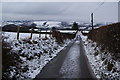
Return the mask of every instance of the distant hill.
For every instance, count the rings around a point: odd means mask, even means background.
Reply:
[[[18,25],[13,24],[9,24],[7,25],[6,25],[2,27],[2,31],[11,31],[16,32],[17,30]],[[20,27],[20,31],[29,31],[30,27],[31,29],[31,24],[30,26],[24,25],[23,24],[19,26],[22,26]],[[35,28],[36,28],[36,27],[35,26]]]
[[[68,23],[67,22],[57,21],[50,21],[44,20],[40,21],[42,20],[38,20],[36,21],[9,21],[3,22],[3,30],[14,30],[15,32],[16,28],[14,27],[20,26],[25,27],[25,29],[29,28],[32,26],[30,25],[34,23],[35,25],[36,23],[36,28],[43,28],[41,29],[46,28],[52,29],[50,28],[55,27],[59,28],[68,26]]]
[[[5,31],[11,31],[9,30],[13,31],[17,31],[17,25],[13,24],[8,24],[10,25],[6,25],[2,27],[2,30]]]

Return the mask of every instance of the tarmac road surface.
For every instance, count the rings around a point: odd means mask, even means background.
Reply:
[[[94,80],[92,79],[96,79],[96,78],[92,70],[86,55],[85,52],[83,45],[82,39],[81,38],[79,34],[76,39],[71,43],[67,46],[60,52],[58,54],[52,61],[49,62],[51,63],[48,63],[36,77],[34,80],[38,80],[48,78],[57,78],[55,79],[59,78],[57,79],[62,78],[75,78],[79,79],[84,78],[88,78]]]

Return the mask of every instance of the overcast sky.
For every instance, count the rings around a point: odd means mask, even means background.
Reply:
[[[43,20],[41,19],[48,20],[46,19],[53,20],[57,20],[74,21],[90,21],[90,13],[92,13],[97,6],[103,2],[73,2],[75,3],[67,2],[3,2],[2,5],[2,19],[5,20]],[[118,3],[116,2],[105,2],[98,10],[94,12],[94,16],[95,22],[117,22],[118,20]]]

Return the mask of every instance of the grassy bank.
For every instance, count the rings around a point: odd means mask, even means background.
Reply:
[[[101,27],[90,31],[88,35],[88,39],[89,39],[97,43],[99,47],[100,45],[101,49],[102,50],[107,50],[111,53],[113,53],[111,55],[116,59],[120,59],[120,21],[119,23],[109,24],[111,25],[101,26]]]

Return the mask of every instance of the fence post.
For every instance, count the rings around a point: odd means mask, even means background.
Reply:
[[[92,31],[94,29],[93,22],[93,13],[91,13],[91,21]]]
[[[47,28],[46,31],[45,38],[47,38]]]
[[[30,39],[32,39],[33,31],[33,26],[31,29],[31,34]]]
[[[17,40],[19,40],[19,34],[20,26],[18,26],[17,29]]]
[[[52,37],[52,33],[50,29],[50,32],[49,37],[51,38]]]
[[[39,36],[41,39],[41,30],[40,28]]]

